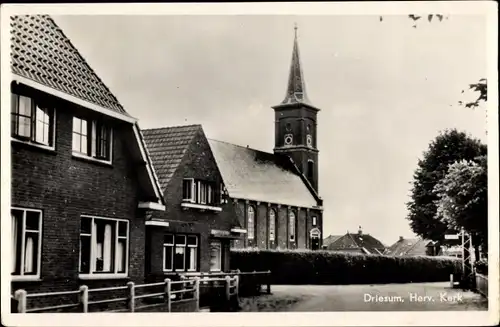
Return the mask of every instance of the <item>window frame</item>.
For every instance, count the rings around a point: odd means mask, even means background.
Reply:
[[[312,226],[317,226],[317,218],[318,217],[314,216],[312,218]]]
[[[269,211],[269,223],[268,227],[269,229],[268,238],[270,242],[275,242],[276,240],[276,210],[275,210],[272,208],[270,208]],[[271,230],[272,231],[274,232],[271,234]],[[271,223],[272,221],[272,225]],[[272,239],[271,236],[272,235]]]
[[[217,208],[219,203],[222,202],[221,197],[217,198],[216,183],[214,182],[192,178],[183,178],[182,193],[182,203],[189,203],[209,208]],[[191,197],[189,198],[185,197],[185,184],[186,180],[190,182],[191,191]]]
[[[11,209],[11,225],[12,223],[12,210],[23,211],[23,216],[21,226],[22,227],[21,234],[22,239],[21,244],[22,245],[20,258],[17,258],[17,253],[13,254],[16,261],[19,259],[21,260],[20,267],[20,274],[14,274],[15,266],[11,268],[11,279],[16,281],[21,280],[39,280],[41,275],[41,260],[42,248],[43,226],[43,210],[39,209],[26,208],[22,207],[12,206]],[[24,273],[25,257],[25,250],[26,228],[26,216],[28,211],[33,212],[39,213],[38,236],[37,257],[37,261],[36,274],[27,275]],[[11,253],[14,251],[14,247],[11,249]],[[11,247],[13,240],[11,237]]]
[[[288,222],[289,228],[288,226],[289,232],[289,241],[292,242],[296,242],[296,222],[297,216],[294,210],[290,210],[288,214]],[[292,221],[292,215],[293,217],[293,224]],[[293,234],[292,232],[293,230]]]
[[[182,201],[186,202],[195,203],[195,182],[194,178],[183,178],[183,191],[182,189],[183,194],[182,197],[183,197]],[[184,183],[188,181],[190,185],[190,196],[189,198],[185,198],[184,195],[185,190],[184,188],[185,184]]]
[[[13,92],[11,90],[11,110],[10,114],[11,118],[10,124],[11,132],[11,140],[17,142],[27,144],[49,150],[55,151],[56,137],[56,128],[57,118],[56,113],[57,111],[55,107],[44,103],[47,101],[40,100],[35,97],[29,95]],[[37,114],[38,108],[43,109],[47,109],[50,111],[49,116],[48,136],[49,140],[48,144],[38,141],[37,140],[36,132],[38,120]],[[18,134],[19,128],[19,117],[30,118],[30,136],[23,136]],[[19,112],[20,97],[25,97],[30,99],[30,116],[22,115]],[[14,115],[16,120],[17,131],[12,130],[13,121],[12,121]],[[13,111],[14,107],[16,111]]]
[[[200,249],[199,246],[199,235],[195,234],[183,233],[164,233],[163,236],[164,236],[162,257],[163,267],[163,272],[195,272],[199,270],[199,261],[198,263]],[[183,269],[177,269],[175,263],[175,249],[178,247],[184,249],[183,260],[184,264]],[[187,253],[191,248],[195,248],[196,257],[195,262],[195,269],[189,268],[189,262],[187,262]],[[171,248],[171,269],[166,269],[166,259],[165,252],[167,248]],[[168,235],[173,236],[173,243],[166,243],[164,237]],[[189,237],[194,237],[196,240],[196,245],[190,245],[188,241]],[[176,240],[177,237],[184,237],[185,239],[184,244],[178,244]]]
[[[79,248],[79,253],[78,274],[80,279],[103,279],[124,278],[128,277],[129,270],[130,240],[130,221],[126,219],[104,217],[89,215],[80,215],[80,224],[82,219],[91,219],[90,242],[90,257],[89,259],[90,265],[88,273],[81,273],[82,253],[81,235],[89,236],[89,233],[82,233],[81,226],[79,232],[80,245]],[[115,228],[114,250],[113,254],[114,258],[113,272],[95,272],[95,265],[96,257],[94,244],[97,236],[94,227],[94,219],[101,220],[115,221],[116,225]],[[125,237],[119,235],[119,222],[126,222],[127,227],[126,240],[125,263],[125,272],[117,272],[118,268],[117,262],[119,258],[116,256],[118,240]]]
[[[247,224],[247,239],[250,240],[255,240],[255,236],[256,216],[256,212],[255,208],[251,205],[248,205],[246,212],[247,212],[246,222]],[[250,229],[250,211],[252,211],[252,229]]]
[[[222,259],[223,245],[221,241],[219,240],[211,240],[209,246],[210,244],[210,271],[213,272],[221,272],[222,270]],[[211,263],[213,245],[216,244],[219,250],[218,255],[218,267],[214,268],[213,269]]]
[[[73,115],[72,126],[72,156],[88,160],[111,164],[112,164],[113,157],[114,129],[107,123],[94,119],[78,115]],[[86,137],[87,139],[87,152],[82,152],[73,148],[73,143],[75,135],[76,134],[80,136],[84,134],[74,131],[74,125],[75,119],[79,119],[81,121],[86,121],[87,131]],[[100,141],[103,140],[98,136],[100,135],[98,127],[106,129],[107,133],[106,135],[108,142],[107,141],[108,158],[103,157],[98,154],[98,152],[101,147]]]

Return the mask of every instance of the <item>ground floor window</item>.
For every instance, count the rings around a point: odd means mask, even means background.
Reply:
[[[194,235],[176,234],[165,234],[163,244],[163,271],[198,271],[198,237]]]
[[[127,220],[85,216],[81,218],[80,243],[80,263],[79,270],[81,274],[127,274],[128,259],[129,223]]]
[[[215,241],[211,241],[210,246],[210,271],[221,271],[222,269],[222,245],[221,241],[213,240]]]
[[[11,274],[17,276],[26,276],[39,277],[40,273],[41,243],[42,217],[42,211],[33,209],[11,208],[12,234],[12,244],[13,248],[12,259],[12,267]]]

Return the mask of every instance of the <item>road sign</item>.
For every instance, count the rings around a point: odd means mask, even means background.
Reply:
[[[458,240],[459,238],[459,234],[447,234],[446,236],[445,234],[445,239],[450,240]]]

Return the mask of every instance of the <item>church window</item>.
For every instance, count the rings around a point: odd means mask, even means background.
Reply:
[[[314,178],[314,162],[311,160],[309,160],[307,166],[307,177],[309,181],[312,181]]]
[[[253,240],[255,236],[255,209],[251,206],[249,206],[247,210],[247,232],[248,238],[249,240]]]
[[[293,135],[291,134],[286,134],[284,138],[284,141],[285,145],[292,145],[293,143]]]
[[[289,214],[289,237],[290,241],[295,241],[295,234],[296,218],[295,213],[294,211],[290,211]]]
[[[276,214],[274,209],[270,209],[269,214],[269,241],[275,241],[276,225]]]

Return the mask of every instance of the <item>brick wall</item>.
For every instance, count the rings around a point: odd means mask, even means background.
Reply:
[[[50,99],[50,103],[56,107],[56,128],[55,151],[49,151],[12,141],[12,207],[43,209],[41,271],[41,281],[31,282],[12,282],[13,290],[23,288],[30,292],[53,291],[65,289],[77,289],[82,282],[78,280],[80,215],[93,215],[104,217],[128,219],[130,231],[129,248],[129,278],[135,281],[142,281],[144,273],[143,263],[145,230],[143,214],[137,210],[138,197],[137,192],[138,184],[127,148],[120,137],[123,128],[131,128],[115,121],[109,121],[113,128],[113,164],[109,166],[72,157],[72,121],[73,113],[90,114],[89,112],[61,100]],[[124,284],[127,280],[95,280],[83,282],[91,287],[106,285]]]
[[[148,235],[152,235],[147,245],[151,248],[151,257],[148,261],[150,265],[148,269],[154,276],[161,276],[163,272],[162,264],[163,260],[162,248],[163,244],[163,234],[168,233],[191,233],[199,236],[199,267],[201,271],[209,271],[210,265],[210,229],[229,230],[233,227],[238,227],[238,221],[233,203],[229,201],[225,204],[216,204],[222,207],[221,212],[188,208],[181,207],[182,200],[183,178],[190,178],[199,179],[215,183],[215,189],[218,193],[222,179],[205,135],[201,131],[195,136],[182,161],[166,187],[164,194],[166,205],[166,212],[152,212],[154,218],[169,221],[169,227],[148,227]],[[223,240],[223,246],[226,253],[229,249],[229,240]],[[229,254],[222,255],[223,260],[229,260]],[[229,263],[222,265],[228,268]]]

